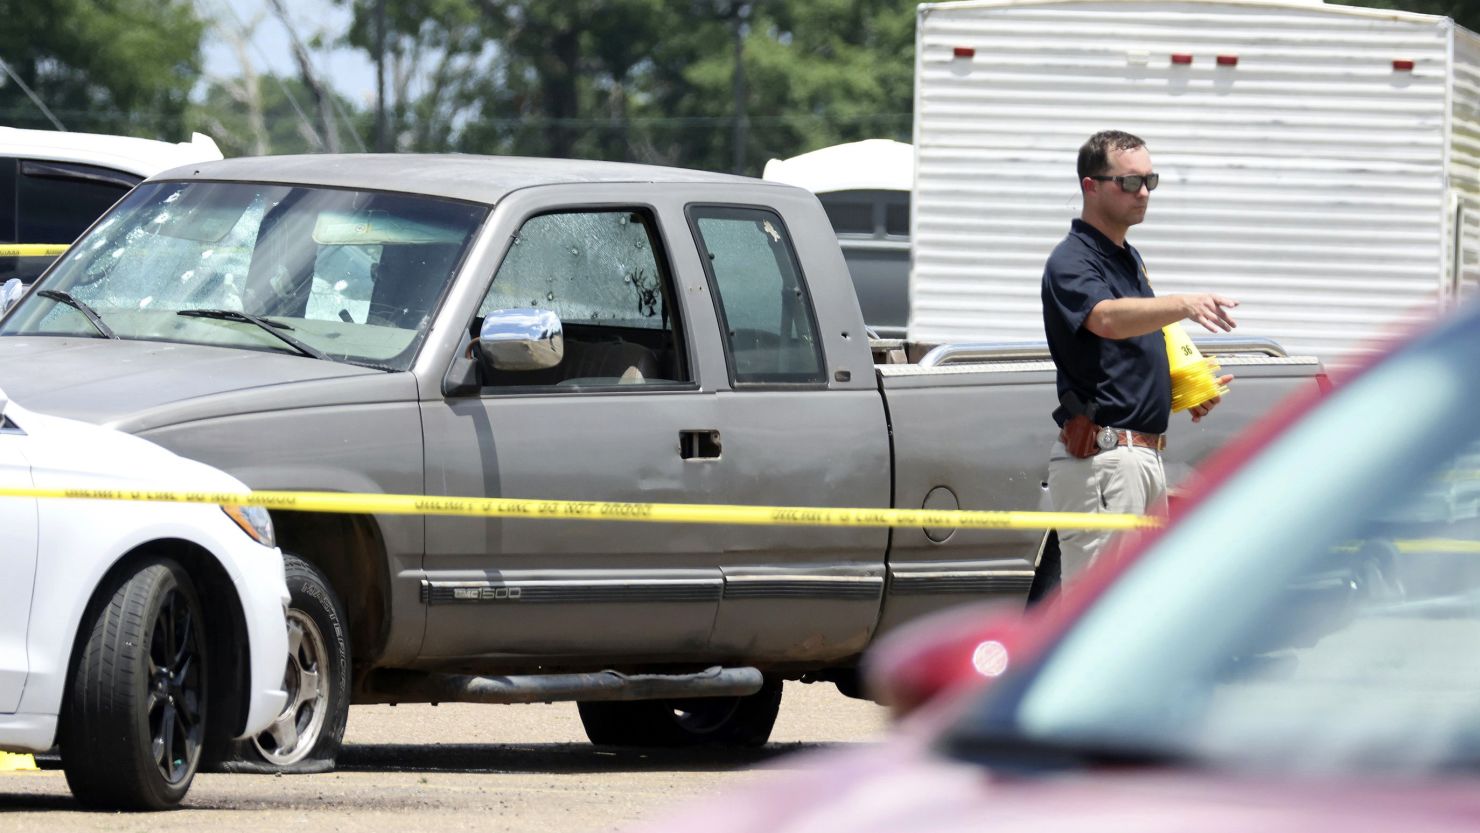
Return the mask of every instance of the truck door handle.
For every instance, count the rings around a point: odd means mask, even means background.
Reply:
[[[713,429],[702,429],[698,430],[680,430],[680,457],[685,460],[696,460],[719,459],[721,455],[720,431]]]

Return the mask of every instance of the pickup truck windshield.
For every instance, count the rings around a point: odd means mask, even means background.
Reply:
[[[165,341],[282,352],[397,370],[408,369],[426,332],[437,303],[487,211],[484,207],[411,195],[261,184],[160,182],[141,185],[63,257],[41,288],[65,293],[94,311],[117,338]],[[58,302],[55,294],[31,293],[0,328],[0,335],[98,336],[98,330],[77,305]]]

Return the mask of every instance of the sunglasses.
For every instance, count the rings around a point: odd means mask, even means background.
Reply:
[[[1153,191],[1157,188],[1159,181],[1159,174],[1154,173],[1143,175],[1099,176],[1091,176],[1087,178],[1097,181],[1115,181],[1123,191],[1131,194],[1139,193],[1143,184],[1148,192]]]

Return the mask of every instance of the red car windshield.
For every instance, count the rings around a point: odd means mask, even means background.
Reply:
[[[1237,766],[1320,772],[1373,769],[1428,770],[1480,763],[1480,372],[1480,304],[1471,308],[1358,377],[1276,438],[1159,539],[1082,616],[1038,665],[995,684],[946,741],[961,749],[979,748],[992,739],[1064,749],[1123,750]]]

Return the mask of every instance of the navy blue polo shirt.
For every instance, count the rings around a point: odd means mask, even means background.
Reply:
[[[1157,434],[1165,432],[1171,416],[1171,384],[1162,331],[1122,340],[1099,338],[1084,325],[1097,302],[1127,297],[1154,297],[1139,254],[1129,243],[1120,247],[1083,219],[1075,219],[1066,238],[1056,247],[1046,263],[1042,287],[1043,316],[1049,349],[1057,368],[1058,392],[1073,389],[1083,402],[1097,402],[1096,424]],[[1061,404],[1052,414],[1061,427],[1071,416]]]

